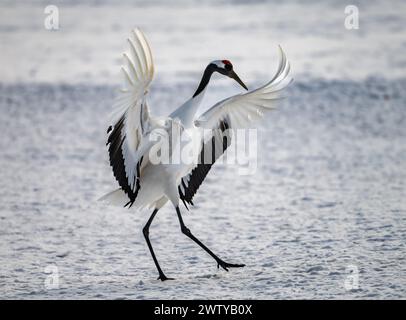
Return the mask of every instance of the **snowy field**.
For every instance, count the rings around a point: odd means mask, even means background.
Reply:
[[[360,10],[360,30],[344,29],[344,2],[338,1],[251,2],[185,1],[170,5],[163,1],[134,3],[103,0],[81,6],[80,1],[55,1],[60,10],[60,30],[50,32],[44,28],[44,8],[49,2],[33,1],[3,1],[0,5],[0,169],[0,298],[11,299],[220,299],[224,298],[239,299],[373,299],[406,298],[406,41],[406,3],[402,1],[352,1]],[[141,231],[150,213],[107,206],[95,200],[116,186],[107,158],[105,146],[107,118],[120,81],[118,66],[129,30],[137,25],[144,30],[152,46],[157,72],[150,98],[151,109],[158,114],[167,114],[191,96],[206,64],[213,59],[230,59],[241,78],[252,88],[268,80],[276,68],[276,45],[281,44],[291,62],[295,81],[280,108],[266,118],[258,132],[258,168],[254,175],[238,176],[238,167],[214,166],[195,198],[195,206],[189,213],[183,209],[184,220],[193,233],[226,261],[247,264],[243,269],[219,270],[212,258],[181,233],[174,209],[168,205],[159,212],[151,228],[151,241],[165,274],[177,280],[160,282]],[[216,77],[207,92],[203,110],[216,101],[241,91],[231,80]],[[47,270],[57,267],[60,288],[47,288]],[[359,285],[347,287],[355,275]]]

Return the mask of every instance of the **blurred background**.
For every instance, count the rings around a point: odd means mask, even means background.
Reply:
[[[0,6],[0,229],[0,297],[9,299],[66,298],[146,299],[159,298],[243,299],[308,298],[406,298],[406,191],[406,90],[406,3],[402,1],[253,1],[121,1],[105,0],[83,1],[3,1]],[[281,45],[291,63],[294,82],[285,101],[264,122],[258,133],[258,169],[254,175],[237,177],[237,167],[215,166],[195,198],[196,207],[184,214],[186,223],[196,235],[226,261],[247,264],[245,268],[226,273],[217,269],[211,258],[180,233],[174,210],[169,205],[160,211],[151,229],[151,240],[165,273],[178,280],[164,283],[155,280],[156,271],[141,232],[150,213],[105,206],[95,200],[116,186],[108,162],[105,144],[108,115],[121,82],[119,68],[129,32],[134,27],[142,28],[154,54],[156,73],[148,103],[155,114],[168,114],[192,95],[207,64],[212,60],[229,59],[248,88],[255,88],[271,78],[277,67],[277,45]],[[216,76],[211,83],[201,111],[219,100],[240,92],[238,84]],[[46,7],[51,4],[58,8],[59,26],[53,30],[46,29]],[[358,12],[358,28],[348,28],[348,16],[354,13],[354,5]],[[49,286],[49,276],[55,276],[54,286]]]

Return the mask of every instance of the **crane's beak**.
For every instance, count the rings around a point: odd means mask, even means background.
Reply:
[[[248,88],[246,86],[236,73],[232,70],[231,70],[228,75],[229,77],[233,79],[241,85],[244,89],[248,90]]]

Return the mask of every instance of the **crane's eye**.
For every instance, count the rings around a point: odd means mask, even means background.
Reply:
[[[226,60],[222,60],[222,61],[224,64],[224,68],[229,71],[230,69],[231,71],[233,67],[230,61]]]

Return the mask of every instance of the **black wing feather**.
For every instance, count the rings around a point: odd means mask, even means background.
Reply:
[[[187,204],[194,205],[192,199],[197,192],[216,160],[224,153],[231,143],[231,137],[229,134],[229,124],[227,120],[222,120],[219,125],[219,129],[213,131],[215,131],[211,139],[205,142],[200,153],[200,160],[196,167],[191,172],[191,173],[181,179],[181,184],[183,188],[178,187],[179,195],[186,208],[188,209]],[[185,181],[189,181],[187,188],[186,186]]]
[[[136,199],[140,186],[139,175],[140,177],[140,167],[142,162],[142,158],[137,164],[137,176],[133,178],[136,179],[135,184],[134,190],[132,190],[129,184],[125,169],[125,163],[122,151],[122,146],[126,138],[123,134],[124,123],[125,119],[125,114],[117,122],[113,128],[111,125],[107,131],[111,133],[108,137],[107,143],[109,155],[109,159],[113,172],[114,176],[119,184],[122,190],[126,193],[129,198],[129,202],[125,205],[130,207]]]

